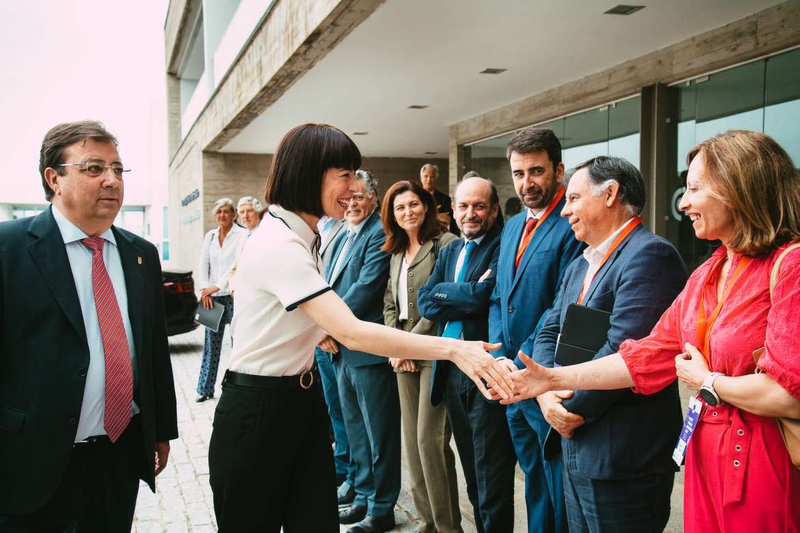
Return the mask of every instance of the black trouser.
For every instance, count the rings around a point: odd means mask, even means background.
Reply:
[[[75,444],[64,476],[52,498],[40,509],[30,515],[18,516],[0,515],[0,532],[57,533],[114,533],[129,532],[131,528],[144,461],[142,452],[143,440],[139,416],[134,416],[126,429],[116,443],[111,443],[107,437],[94,438],[88,443]]]
[[[308,390],[299,387],[299,377],[268,378],[241,374],[228,371],[223,382],[223,392],[216,409],[209,451],[210,481],[214,497],[214,506],[220,533],[278,533],[282,526],[285,533],[337,533],[339,529],[333,455],[328,434],[327,409],[315,382]]]
[[[505,414],[505,406],[486,400],[469,377],[463,374],[454,364],[438,362],[446,365],[447,378],[443,399],[460,458],[467,486],[468,497],[473,507],[476,526],[480,533],[512,533],[514,526],[514,481],[516,458]]]

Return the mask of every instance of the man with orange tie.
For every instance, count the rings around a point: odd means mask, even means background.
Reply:
[[[517,355],[520,350],[529,355],[542,315],[552,306],[566,268],[585,246],[575,238],[568,221],[559,216],[565,202],[562,181],[564,173],[560,141],[552,130],[530,127],[519,132],[508,142],[507,151],[515,190],[526,209],[506,222],[502,233],[495,288],[490,301],[489,320],[489,341],[503,345],[494,355],[507,358],[509,367],[524,367]],[[525,476],[525,492],[529,532],[567,532],[560,458],[544,461],[542,447],[549,428],[535,399],[508,406],[506,413],[517,458]]]
[[[165,326],[160,262],[157,249],[145,240],[112,225],[122,205],[124,168],[118,154],[116,139],[99,122],[85,121],[57,125],[46,134],[40,150],[40,173],[46,198],[53,205],[37,216],[0,224],[0,481],[0,531],[130,531],[140,479],[154,488],[154,478],[167,464],[170,440],[177,438],[176,402]]]

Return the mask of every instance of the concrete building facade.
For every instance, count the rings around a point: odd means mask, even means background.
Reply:
[[[514,195],[505,157],[505,142],[516,130],[531,125],[551,126],[563,141],[567,167],[599,153],[624,156],[640,167],[649,185],[646,224],[678,245],[689,263],[701,260],[708,248],[695,240],[675,205],[681,191],[682,159],[690,146],[726,128],[758,129],[774,136],[800,163],[800,1],[734,0],[640,2],[640,6],[599,5],[595,0],[573,0],[568,2],[373,0],[171,0],[165,25],[169,130],[169,220],[173,263],[190,269],[196,264],[203,234],[214,225],[209,209],[218,197],[262,196],[271,156],[282,134],[302,122],[329,122],[351,135],[365,156],[363,167],[374,172],[384,190],[396,180],[416,178],[420,166],[429,161],[441,167],[439,187],[451,193],[463,173],[473,169],[496,181],[503,201]]]

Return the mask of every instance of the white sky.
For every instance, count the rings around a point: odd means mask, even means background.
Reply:
[[[0,39],[0,144],[4,148],[0,160],[0,202],[45,203],[38,172],[38,151],[43,137],[49,128],[61,122],[84,119],[99,119],[120,141],[119,149],[125,166],[134,169],[126,178],[126,204],[138,197],[156,175],[165,173],[165,81],[163,28],[168,0],[32,0],[0,2],[0,19],[3,23]],[[149,151],[156,155],[151,164]],[[150,142],[156,150],[147,150]]]

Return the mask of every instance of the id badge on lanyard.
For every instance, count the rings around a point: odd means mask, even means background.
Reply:
[[[673,452],[672,457],[678,466],[684,465],[687,449],[690,441],[699,421],[704,407],[704,403],[694,396],[690,397],[687,412],[680,435],[678,442]]]

